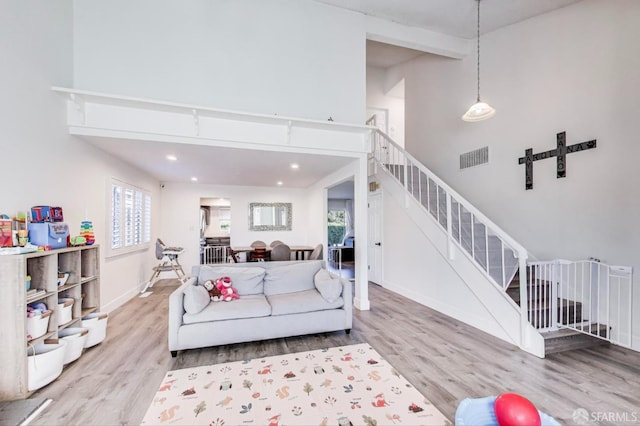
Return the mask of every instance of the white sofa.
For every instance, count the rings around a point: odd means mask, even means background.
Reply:
[[[305,261],[262,262],[215,265],[198,265],[193,267],[191,277],[170,295],[169,303],[168,346],[173,357],[177,356],[177,351],[182,350],[316,333],[344,330],[348,335],[352,326],[352,290],[350,282],[329,273],[321,260]],[[233,285],[238,291],[239,299],[228,302],[210,302],[203,284],[208,280],[213,280],[228,275]]]

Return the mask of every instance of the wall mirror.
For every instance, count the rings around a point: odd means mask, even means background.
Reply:
[[[292,203],[250,203],[249,222],[249,229],[252,231],[290,231],[292,228]]]

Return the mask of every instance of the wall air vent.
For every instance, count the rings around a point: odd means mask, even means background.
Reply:
[[[476,166],[483,164],[488,163],[489,159],[488,152],[488,146],[486,147],[480,148],[460,155],[460,170]]]

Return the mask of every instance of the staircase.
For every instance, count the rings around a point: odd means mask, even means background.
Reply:
[[[387,189],[401,187],[406,213],[457,274],[485,308],[502,327],[511,341],[524,350],[542,358],[546,354],[590,346],[610,343],[631,347],[632,268],[606,265],[595,260],[583,261],[556,260],[548,262],[538,262],[517,242],[386,135],[378,130],[373,130],[373,155],[378,177]],[[495,295],[499,296],[504,303],[496,299]],[[474,274],[469,265],[476,269]]]

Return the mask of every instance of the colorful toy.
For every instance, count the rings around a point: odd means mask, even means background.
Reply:
[[[75,236],[70,238],[70,246],[82,246],[87,244],[86,238],[82,236]]]
[[[505,426],[509,425],[518,426],[526,425],[561,426],[552,416],[537,410],[533,404],[525,398],[516,394],[502,394],[498,397],[492,396],[481,398],[467,398],[462,400],[458,406],[455,415],[455,426],[476,426],[480,425],[489,426]],[[514,419],[508,417],[513,415],[517,417]],[[501,398],[501,402],[497,402],[498,398]],[[498,412],[500,412],[500,418],[498,418]],[[528,402],[529,404],[524,403],[523,400]]]
[[[236,289],[232,286],[230,277],[222,277],[215,280],[215,285],[221,293],[221,300],[226,301],[230,301],[234,300],[239,299],[239,296]]]
[[[526,398],[516,393],[501,393],[496,399],[494,405],[494,409],[497,421],[500,426],[541,426],[541,418],[534,404]]]
[[[222,294],[221,292],[214,283],[213,281],[209,280],[202,285],[207,289],[207,290],[209,294],[211,301],[220,301],[221,299]]]
[[[82,221],[81,223],[81,227],[80,236],[84,237],[86,240],[86,244],[88,245],[92,245],[95,241],[95,237],[93,229],[93,226],[91,221]]]

